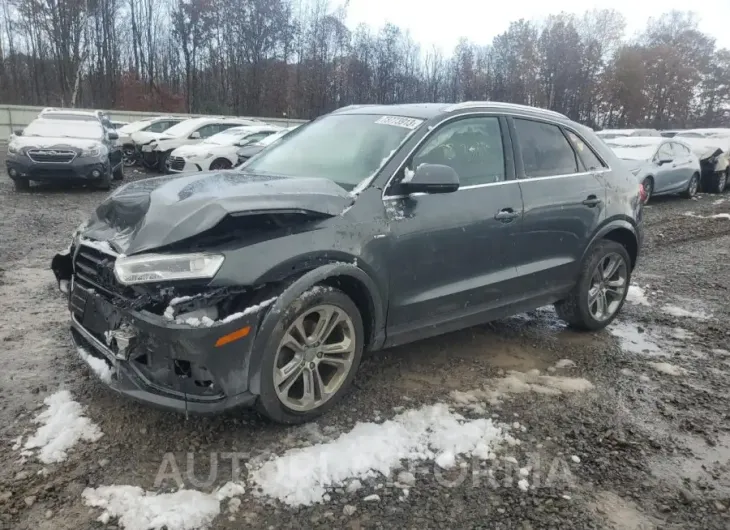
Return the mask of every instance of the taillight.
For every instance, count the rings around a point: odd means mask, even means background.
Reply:
[[[645,190],[643,184],[639,184],[639,195],[641,203],[645,203],[647,199],[647,195]]]

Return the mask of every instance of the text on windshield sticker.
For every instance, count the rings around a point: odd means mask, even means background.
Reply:
[[[380,118],[374,123],[388,125],[406,128],[412,130],[418,127],[423,121],[423,120],[413,118],[394,116],[384,116]]]

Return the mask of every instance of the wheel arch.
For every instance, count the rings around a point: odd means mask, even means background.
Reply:
[[[604,239],[614,241],[624,246],[629,254],[631,261],[631,268],[634,269],[638,258],[639,250],[639,238],[635,227],[628,221],[621,219],[617,219],[609,222],[600,228],[584,251],[582,259],[584,259],[596,242]]]
[[[350,263],[337,262],[317,267],[295,277],[282,282],[282,286],[276,300],[263,317],[257,332],[249,363],[248,377],[250,391],[257,395],[260,391],[261,368],[269,339],[279,323],[279,317],[295,300],[308,290],[317,285],[326,285],[340,289],[352,299],[362,315],[365,338],[364,351],[379,349],[384,342],[385,318],[385,309],[382,297],[375,282],[364,270]]]

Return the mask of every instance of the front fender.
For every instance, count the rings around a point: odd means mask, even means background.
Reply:
[[[338,262],[318,267],[304,274],[285,288],[278,296],[263,318],[257,333],[249,364],[249,390],[257,396],[260,392],[261,367],[264,358],[268,353],[270,339],[280,322],[280,317],[289,306],[300,296],[313,286],[330,278],[341,276],[348,276],[361,282],[366,288],[372,302],[373,318],[372,333],[370,339],[371,349],[378,349],[384,341],[385,317],[385,311],[382,297],[374,281],[363,270],[352,264]]]

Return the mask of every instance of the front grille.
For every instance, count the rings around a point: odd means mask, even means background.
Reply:
[[[177,171],[182,171],[184,168],[185,164],[185,160],[181,157],[172,157],[172,155],[169,159],[171,169]]]
[[[125,287],[118,282],[114,274],[114,264],[116,257],[97,248],[86,245],[82,243],[74,256],[74,280],[81,286],[87,289],[92,289],[110,300],[122,298],[128,298]]]
[[[69,163],[74,160],[76,156],[76,152],[69,150],[38,149],[37,149],[31,149],[26,152],[28,156],[33,162],[40,163]]]

